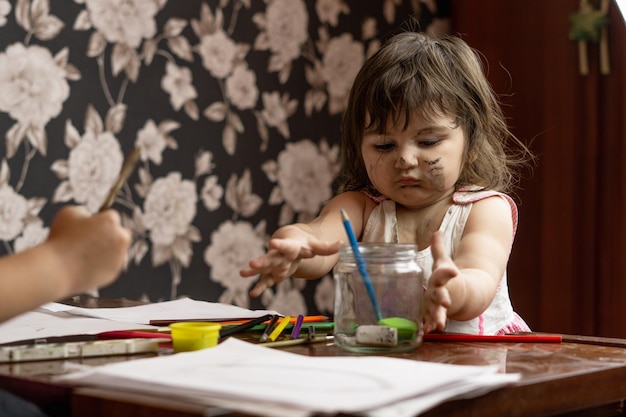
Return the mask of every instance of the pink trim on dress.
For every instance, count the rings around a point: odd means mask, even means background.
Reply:
[[[472,203],[476,202],[489,197],[498,196],[502,197],[508,202],[511,209],[513,228],[513,236],[515,236],[518,223],[518,208],[514,201],[509,195],[492,190],[486,190],[473,192],[471,191],[477,189],[473,187],[463,187],[453,194],[453,202],[460,205]]]
[[[512,321],[507,325],[498,331],[495,335],[502,335],[510,333],[523,332],[530,332],[531,330],[527,324],[518,314],[514,312],[514,317]]]
[[[375,196],[369,192],[365,190],[362,190],[363,195],[364,194],[374,202],[378,204],[379,204],[383,201],[387,200],[389,198],[388,197],[383,195],[379,196]]]

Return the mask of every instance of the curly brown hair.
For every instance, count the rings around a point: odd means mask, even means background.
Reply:
[[[365,131],[370,130],[383,133],[388,121],[403,123],[406,129],[412,115],[417,114],[427,120],[435,115],[451,116],[463,130],[466,138],[465,154],[460,176],[456,184],[457,188],[468,185],[505,192],[509,192],[519,179],[519,169],[534,158],[529,148],[512,134],[508,127],[499,102],[486,77],[478,53],[459,37],[449,36],[434,38],[419,32],[402,32],[389,39],[380,50],[367,60],[356,77],[351,90],[348,105],[342,121],[342,169],[338,180],[340,191],[365,190],[378,195],[368,177],[361,154],[362,139]]]

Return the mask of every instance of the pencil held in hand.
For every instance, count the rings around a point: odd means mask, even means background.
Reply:
[[[112,187],[107,197],[100,207],[98,212],[101,212],[110,208],[114,201],[117,194],[128,178],[133,171],[136,165],[139,160],[140,154],[140,148],[135,147],[129,154],[126,158],[122,167],[119,175],[116,181]]]

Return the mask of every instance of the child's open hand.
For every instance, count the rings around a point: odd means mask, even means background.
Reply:
[[[441,232],[438,231],[433,234],[431,242],[431,252],[434,260],[432,273],[430,277],[425,297],[426,307],[426,312],[424,324],[424,330],[426,333],[434,330],[444,330],[447,322],[447,310],[451,304],[450,295],[446,285],[449,280],[459,275],[459,270],[450,257],[446,254]]]
[[[249,293],[253,297],[257,297],[261,295],[264,290],[292,276],[299,266],[302,259],[307,259],[319,255],[323,256],[335,254],[339,251],[340,242],[329,242],[321,241],[314,237],[310,236],[304,239],[282,238],[275,238],[270,240],[268,253],[249,262],[249,267],[240,271],[241,277],[250,277],[261,274],[259,280]]]

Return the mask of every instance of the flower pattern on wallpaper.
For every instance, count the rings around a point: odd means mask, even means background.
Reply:
[[[123,156],[120,144],[118,140],[111,131],[104,130],[103,122],[93,108],[89,107],[87,111],[84,133],[82,137],[69,120],[66,124],[65,144],[69,149],[69,156],[67,160],[59,160],[54,162],[51,168],[58,178],[63,180],[56,189],[52,201],[55,202],[66,202],[72,200],[85,206],[91,213],[95,213],[106,198],[109,189],[115,181],[117,177],[123,162]]]
[[[333,182],[339,169],[339,126],[352,81],[365,59],[379,48],[385,34],[397,28],[410,15],[431,17],[435,2],[388,0],[375,4],[337,0],[83,0],[61,3],[44,0],[0,0],[0,128],[5,140],[0,163],[0,237],[5,253],[19,252],[46,239],[53,210],[63,204],[82,204],[95,213],[116,179],[125,156],[134,146],[140,148],[140,165],[118,194],[113,204],[134,234],[127,267],[117,282],[99,292],[103,295],[156,301],[185,296],[253,308],[266,308],[292,314],[333,311],[333,282],[330,275],[315,281],[292,279],[284,281],[255,301],[247,294],[254,280],[240,278],[238,272],[251,259],[264,253],[270,234],[280,225],[312,219],[333,193]]]
[[[338,156],[339,150],[337,145],[330,148],[323,138],[319,147],[308,138],[296,143],[287,143],[285,149],[280,152],[276,161],[270,160],[263,165],[263,169],[271,181],[277,184],[269,198],[269,204],[274,205],[285,203],[282,207],[279,225],[284,225],[290,223],[296,214],[300,215],[297,221],[302,222],[310,221],[319,211],[323,203],[332,197],[332,182],[338,172]]]

